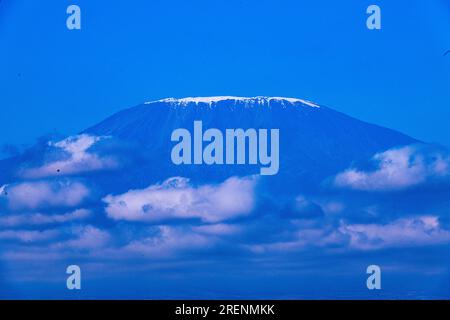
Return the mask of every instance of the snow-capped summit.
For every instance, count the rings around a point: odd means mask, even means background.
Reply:
[[[194,103],[197,104],[202,103],[207,104],[211,106],[212,104],[224,101],[232,101],[235,103],[239,102],[247,104],[259,104],[269,104],[273,101],[276,101],[283,105],[287,104],[295,104],[299,103],[307,106],[317,108],[321,108],[318,104],[305,100],[296,98],[284,97],[271,97],[263,96],[249,97],[227,96],[213,96],[209,97],[197,97],[175,98],[168,98],[152,101],[145,102],[145,104],[150,104],[159,102],[179,104],[184,106],[190,103]]]

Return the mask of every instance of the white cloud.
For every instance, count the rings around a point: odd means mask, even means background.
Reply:
[[[60,159],[51,161],[39,167],[23,169],[21,175],[26,178],[38,178],[62,175],[70,175],[84,172],[108,169],[116,168],[118,165],[117,161],[111,157],[103,157],[89,151],[90,148],[105,137],[100,137],[82,134],[65,139],[56,143],[49,142],[49,146],[55,148],[63,153],[59,155]]]
[[[55,230],[51,230],[37,231],[31,230],[33,231],[27,230],[6,230],[4,231],[0,231],[0,239],[5,240],[14,240],[28,243],[33,242],[44,241],[52,239],[58,236],[59,232]]]
[[[400,219],[387,224],[363,224],[343,225],[338,229],[341,233],[350,237],[350,247],[365,250],[379,249],[389,247],[397,247],[420,246],[446,243],[450,243],[450,231],[441,228],[438,218],[434,216],[423,216],[415,218]]]
[[[345,209],[345,205],[341,202],[337,201],[328,201],[330,202],[325,202],[322,204],[321,205],[322,210],[326,213],[329,214],[337,214],[341,212]]]
[[[39,182],[26,182],[12,185],[7,188],[8,194],[8,201],[10,209],[36,209],[42,207],[55,207],[60,206],[71,207],[79,204],[89,196],[89,190],[86,186],[79,182],[66,181],[50,182],[43,181]]]
[[[109,195],[103,199],[107,204],[106,211],[109,217],[117,220],[146,221],[150,222],[173,218],[199,218],[206,222],[218,222],[250,213],[254,206],[254,189],[256,182],[254,177],[240,178],[233,177],[218,185],[204,185],[197,187],[191,186],[188,179],[176,177],[169,179],[163,183],[154,185],[142,190],[131,190],[126,193],[117,196]]]
[[[156,235],[143,239],[133,241],[119,250],[122,253],[136,254],[160,258],[170,256],[179,251],[188,251],[196,249],[204,249],[214,245],[214,239],[205,235],[195,233],[189,230],[185,230],[168,226],[158,226],[159,231]]]
[[[244,246],[249,250],[255,253],[278,252],[302,250],[306,248],[316,247],[321,248],[329,246],[342,245],[345,240],[342,234],[341,234],[336,230],[329,230],[326,228],[305,228],[299,230],[294,234],[292,239],[287,241],[272,242],[268,243],[255,244]]]
[[[365,250],[378,250],[396,247],[402,248],[426,246],[450,243],[450,230],[443,229],[440,224],[437,216],[420,216],[418,217],[399,219],[386,224],[347,224],[342,222],[339,227],[330,226],[319,228],[299,228],[292,236],[291,240],[256,244],[244,246],[254,253],[280,252],[297,251],[313,248],[332,249],[331,248]]]
[[[5,194],[6,190],[6,188],[9,186],[6,184],[0,187],[0,196],[4,194]]]
[[[43,225],[57,223],[62,223],[81,220],[86,218],[91,215],[91,211],[84,209],[78,209],[73,211],[62,214],[46,214],[38,213],[28,214],[12,215],[0,217],[0,227],[12,227],[26,225]]]
[[[229,235],[238,233],[242,229],[239,227],[240,226],[221,223],[218,224],[204,225],[192,227],[192,230],[199,233],[210,235]]]
[[[438,153],[434,153],[427,156],[418,151],[414,146],[408,146],[397,149],[391,149],[381,153],[376,154],[372,159],[378,163],[378,169],[370,172],[360,171],[356,169],[349,169],[344,172],[337,175],[335,179],[335,184],[340,187],[346,187],[358,190],[382,191],[389,190],[398,190],[424,183],[428,177],[441,177],[449,174],[449,158]]]
[[[62,242],[56,243],[51,247],[58,249],[64,249],[68,248],[75,249],[88,249],[92,250],[101,248],[107,245],[111,238],[110,234],[106,231],[100,229],[90,225],[79,227],[73,230],[72,234],[75,235],[75,238]]]
[[[2,248],[2,258],[9,260],[39,261],[54,260],[78,257],[82,257],[85,255],[98,254],[99,257],[109,257],[104,250],[107,249],[111,241],[111,236],[109,232],[90,225],[80,226],[72,228],[51,229],[42,231],[26,230],[10,230],[0,231],[0,240],[13,240],[21,242],[23,244],[16,244],[12,247],[6,247]],[[40,244],[44,241],[48,241],[44,245]]]

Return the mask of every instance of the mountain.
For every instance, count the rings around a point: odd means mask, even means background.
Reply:
[[[149,156],[137,171],[127,171],[126,176],[138,176],[147,182],[152,182],[172,176],[185,176],[200,182],[223,180],[230,176],[256,174],[259,170],[258,166],[238,165],[232,166],[228,165],[216,166],[200,165],[176,166],[171,161],[171,151],[175,143],[171,141],[171,133],[178,128],[192,129],[194,121],[202,121],[204,130],[214,128],[224,131],[231,128],[241,128],[245,130],[251,128],[279,129],[280,135],[280,167],[277,175],[271,178],[272,183],[283,185],[299,184],[300,181],[309,188],[325,178],[347,168],[352,164],[369,158],[375,154],[393,147],[414,143],[418,141],[396,131],[361,121],[326,107],[302,99],[275,97],[255,97],[251,98],[235,97],[199,97],[179,99],[171,98],[149,102],[118,112],[82,133],[111,136],[138,144],[140,151],[144,150]]]

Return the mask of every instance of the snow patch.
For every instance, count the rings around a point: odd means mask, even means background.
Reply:
[[[148,101],[143,104],[150,104],[159,102],[172,103],[185,106],[190,103],[194,103],[198,105],[200,103],[211,105],[218,102],[230,100],[235,102],[240,102],[256,104],[268,104],[273,101],[292,104],[296,104],[298,103],[309,106],[309,107],[320,108],[320,106],[312,102],[306,100],[294,98],[282,97],[267,97],[263,96],[251,97],[224,96],[223,96],[215,96],[211,97],[198,97],[174,98],[167,98],[155,101]]]

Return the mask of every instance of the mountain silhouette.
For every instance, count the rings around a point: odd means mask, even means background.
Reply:
[[[110,136],[135,143],[140,152],[144,151],[148,156],[139,168],[129,168],[122,176],[114,175],[118,180],[127,181],[137,180],[152,183],[174,176],[182,176],[198,182],[220,181],[234,175],[241,176],[259,173],[259,167],[247,165],[187,165],[175,166],[170,159],[171,150],[175,143],[171,141],[171,133],[178,128],[186,128],[192,131],[193,121],[202,121],[204,129],[215,128],[224,131],[230,128],[280,129],[280,163],[279,174],[270,178],[273,184],[287,185],[296,184],[300,181],[309,186],[315,185],[324,178],[347,168],[353,163],[370,158],[374,154],[393,147],[415,143],[417,140],[396,131],[361,121],[327,107],[300,99],[276,97],[256,97],[252,98],[232,97],[181,98],[171,98],[149,102],[119,112],[83,132],[91,135]]]

